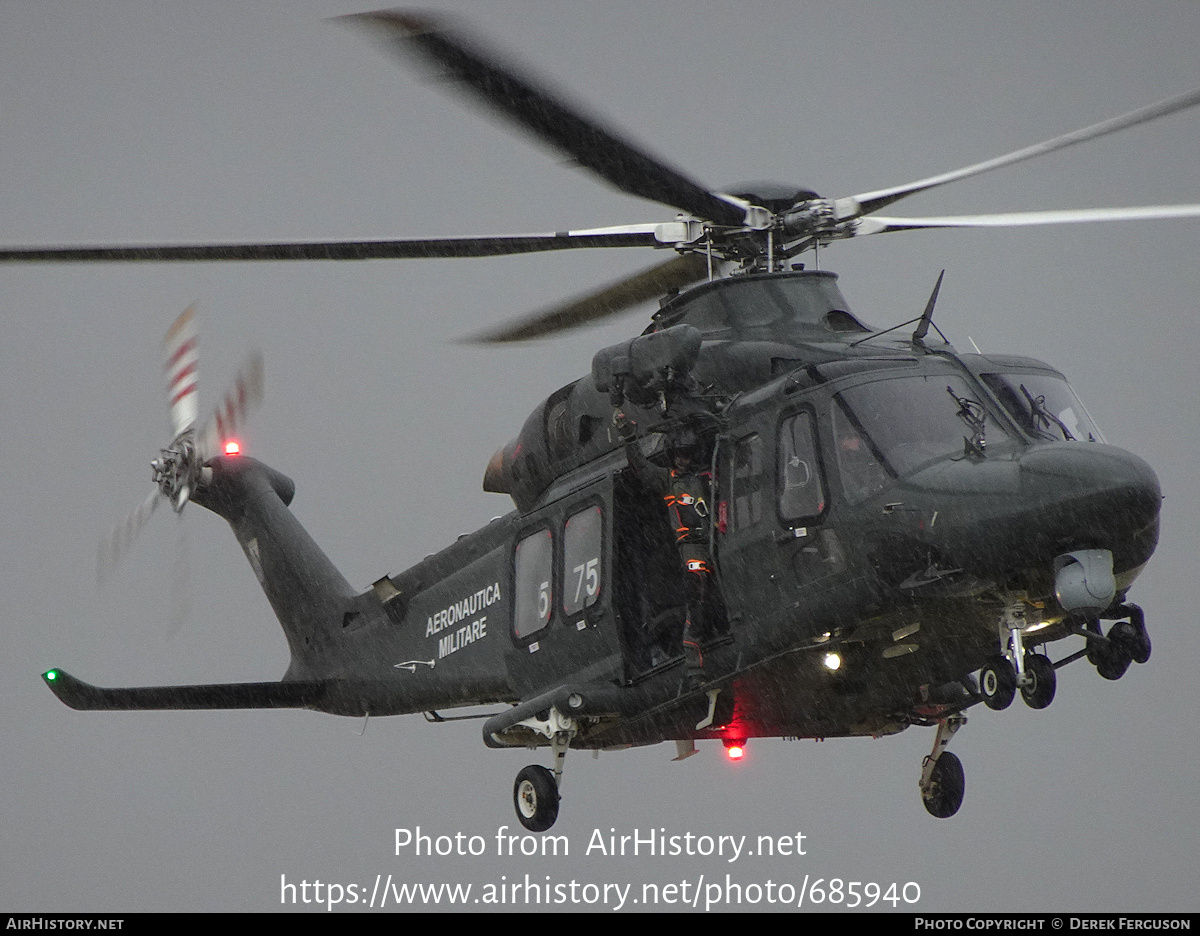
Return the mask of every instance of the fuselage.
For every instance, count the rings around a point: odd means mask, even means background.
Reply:
[[[967,676],[996,651],[998,615],[1016,600],[1028,607],[1028,642],[1057,640],[1079,622],[1055,601],[1054,558],[1078,549],[1109,550],[1120,600],[1156,546],[1160,491],[1153,470],[1133,454],[1108,446],[1059,371],[1033,359],[957,354],[953,348],[880,335],[850,315],[830,273],[752,277],[704,285],[659,311],[659,328],[692,323],[702,334],[687,397],[667,406],[629,400],[650,458],[680,410],[693,419],[706,408],[716,510],[711,537],[720,620],[711,621],[705,678],[728,689],[724,736],[887,734],[961,699]],[[288,635],[293,661],[285,680],[322,683],[327,689],[313,707],[344,714],[389,714],[574,695],[584,725],[573,746],[602,747],[698,736],[691,695],[680,680],[681,572],[663,507],[639,488],[612,427],[613,396],[597,388],[594,373],[552,395],[488,469],[491,481],[512,495],[520,508],[357,595],[299,530],[267,468],[247,459],[218,459],[211,488],[195,499],[228,516]]]

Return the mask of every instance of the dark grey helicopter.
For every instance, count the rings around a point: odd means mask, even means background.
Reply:
[[[585,247],[651,246],[676,252],[669,262],[481,339],[531,339],[667,294],[643,335],[597,353],[590,374],[552,394],[486,468],[485,489],[512,495],[517,510],[360,594],[331,564],[287,510],[294,487],[284,475],[224,447],[261,391],[261,366],[252,359],[212,422],[197,430],[194,336],[185,315],[166,344],[175,437],[154,464],[156,490],[104,547],[106,564],[122,551],[162,497],[180,511],[192,499],[228,519],[284,628],[293,660],[282,682],[101,690],[54,669],[43,676],[62,701],[81,709],[303,707],[344,715],[430,713],[462,705],[507,704],[482,726],[488,746],[549,746],[555,768],[527,767],[513,786],[518,817],[535,832],[555,822],[565,752],[674,740],[686,757],[699,739],[721,738],[733,754],[749,737],[884,735],[918,724],[938,727],[920,782],[926,806],[937,817],[956,813],[963,796],[962,764],[945,748],[975,702],[1004,709],[1018,693],[1037,709],[1053,700],[1056,669],[1085,655],[1109,679],[1151,655],[1142,613],[1125,595],[1156,546],[1160,491],[1153,471],[1137,457],[1108,445],[1059,371],[1034,359],[963,354],[931,336],[937,288],[919,319],[881,331],[852,314],[832,273],[806,269],[794,259],[836,239],[923,227],[971,227],[1200,216],[1198,205],[913,219],[875,214],[905,196],[1093,138],[1200,103],[1197,91],[989,161],[894,188],[829,201],[798,187],[755,182],[712,193],[556,98],[460,34],[423,16],[391,12],[354,17],[404,53],[430,59],[462,87],[618,188],[680,210],[671,222],[539,235],[328,243],[22,249],[0,251],[5,262],[466,257]],[[1036,649],[1075,634],[1084,648],[1055,660]],[[684,556],[676,507],[690,496],[685,531],[702,558]],[[698,644],[700,667],[687,666],[687,636]]]

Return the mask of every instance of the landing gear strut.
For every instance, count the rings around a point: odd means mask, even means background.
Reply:
[[[551,708],[546,719],[531,718],[518,723],[548,738],[554,757],[554,771],[539,765],[527,766],[517,774],[513,790],[514,806],[518,819],[525,828],[533,832],[543,832],[550,828],[558,817],[561,795],[562,776],[566,753],[578,729],[576,721]]]
[[[961,806],[965,789],[965,777],[961,761],[946,749],[953,734],[967,722],[966,716],[955,715],[939,720],[932,752],[925,758],[919,784],[924,805],[929,813],[938,818],[947,818],[954,815]]]
[[[980,693],[986,705],[993,710],[1003,710],[1010,705],[1019,689],[1024,700],[1031,708],[1039,709],[1047,707],[1053,699],[1056,691],[1055,667],[1046,655],[1027,652],[1024,647],[1022,630],[1026,625],[1024,602],[1015,602],[1005,608],[1000,626],[1003,653],[991,657],[981,670],[979,679]]]

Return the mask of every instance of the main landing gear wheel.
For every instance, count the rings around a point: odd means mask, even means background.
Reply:
[[[1098,666],[1103,658],[1103,651],[1105,644],[1101,641],[1094,640],[1089,638],[1087,643],[1086,652],[1086,659],[1095,666]],[[1088,632],[1103,637],[1103,632],[1099,621],[1092,620],[1088,622],[1085,628]]]
[[[515,780],[513,793],[514,805],[518,819],[524,827],[533,832],[541,832],[550,828],[556,820],[559,812],[560,797],[553,773],[546,768],[539,765],[530,765],[521,770]]]
[[[1123,648],[1108,648],[1100,654],[1096,666],[1096,670],[1101,677],[1112,681],[1119,680],[1127,671],[1132,661]]]
[[[1151,641],[1144,624],[1139,625],[1135,622],[1132,626],[1135,633],[1135,644],[1131,649],[1133,661],[1139,664],[1143,664],[1149,661],[1151,654]]]
[[[1094,661],[1097,671],[1103,678],[1114,681],[1121,678],[1134,660],[1134,651],[1138,640],[1136,630],[1129,622],[1122,621],[1113,625],[1108,634],[1108,642],[1096,650]]]
[[[1015,696],[1017,685],[1016,673],[1006,657],[997,654],[989,660],[981,670],[979,681],[981,694],[986,705],[990,708],[997,711],[1005,709],[1011,704]]]
[[[1148,662],[1151,654],[1151,642],[1144,621],[1134,620],[1127,622],[1121,621],[1114,625],[1109,634],[1109,639],[1121,644],[1132,661],[1141,664]]]
[[[927,811],[936,818],[950,818],[960,809],[964,797],[965,787],[965,774],[960,760],[952,753],[944,751],[938,758],[934,765],[927,790],[922,790],[922,800]]]
[[[1132,618],[1131,626],[1136,636],[1136,642],[1132,654],[1134,662],[1141,664],[1147,663],[1150,659],[1152,646],[1151,641],[1139,608],[1139,613]]]
[[[1022,697],[1028,706],[1035,709],[1045,709],[1054,699],[1056,688],[1056,673],[1053,665],[1049,658],[1042,654],[1028,654],[1025,660],[1026,683],[1020,687]]]
[[[1105,640],[1090,640],[1086,656],[1096,667],[1098,673],[1105,679],[1116,680],[1123,676],[1132,662],[1147,663],[1151,655],[1151,641],[1145,625],[1144,614],[1137,605],[1126,605],[1119,610],[1129,614],[1130,621],[1121,620],[1112,625]],[[1098,623],[1089,628],[1094,632],[1099,633]]]

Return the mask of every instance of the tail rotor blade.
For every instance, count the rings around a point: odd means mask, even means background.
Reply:
[[[263,395],[264,370],[262,354],[256,351],[250,354],[236,375],[233,385],[226,394],[222,402],[200,432],[197,442],[197,456],[201,463],[220,453],[226,441],[234,437],[244,427],[247,417],[261,402]]]
[[[170,327],[164,339],[164,369],[167,375],[169,413],[173,437],[177,437],[195,424],[198,416],[198,346],[193,307],[189,306]]]
[[[186,524],[182,514],[178,514],[177,521],[176,553],[172,573],[171,600],[171,627],[169,635],[172,639],[177,636],[190,619],[192,603],[191,598],[191,580],[190,549]]]
[[[101,543],[98,550],[97,573],[98,584],[106,581],[120,561],[129,550],[136,538],[151,516],[162,498],[159,490],[155,489],[142,503],[129,514],[121,524],[117,525]]]

